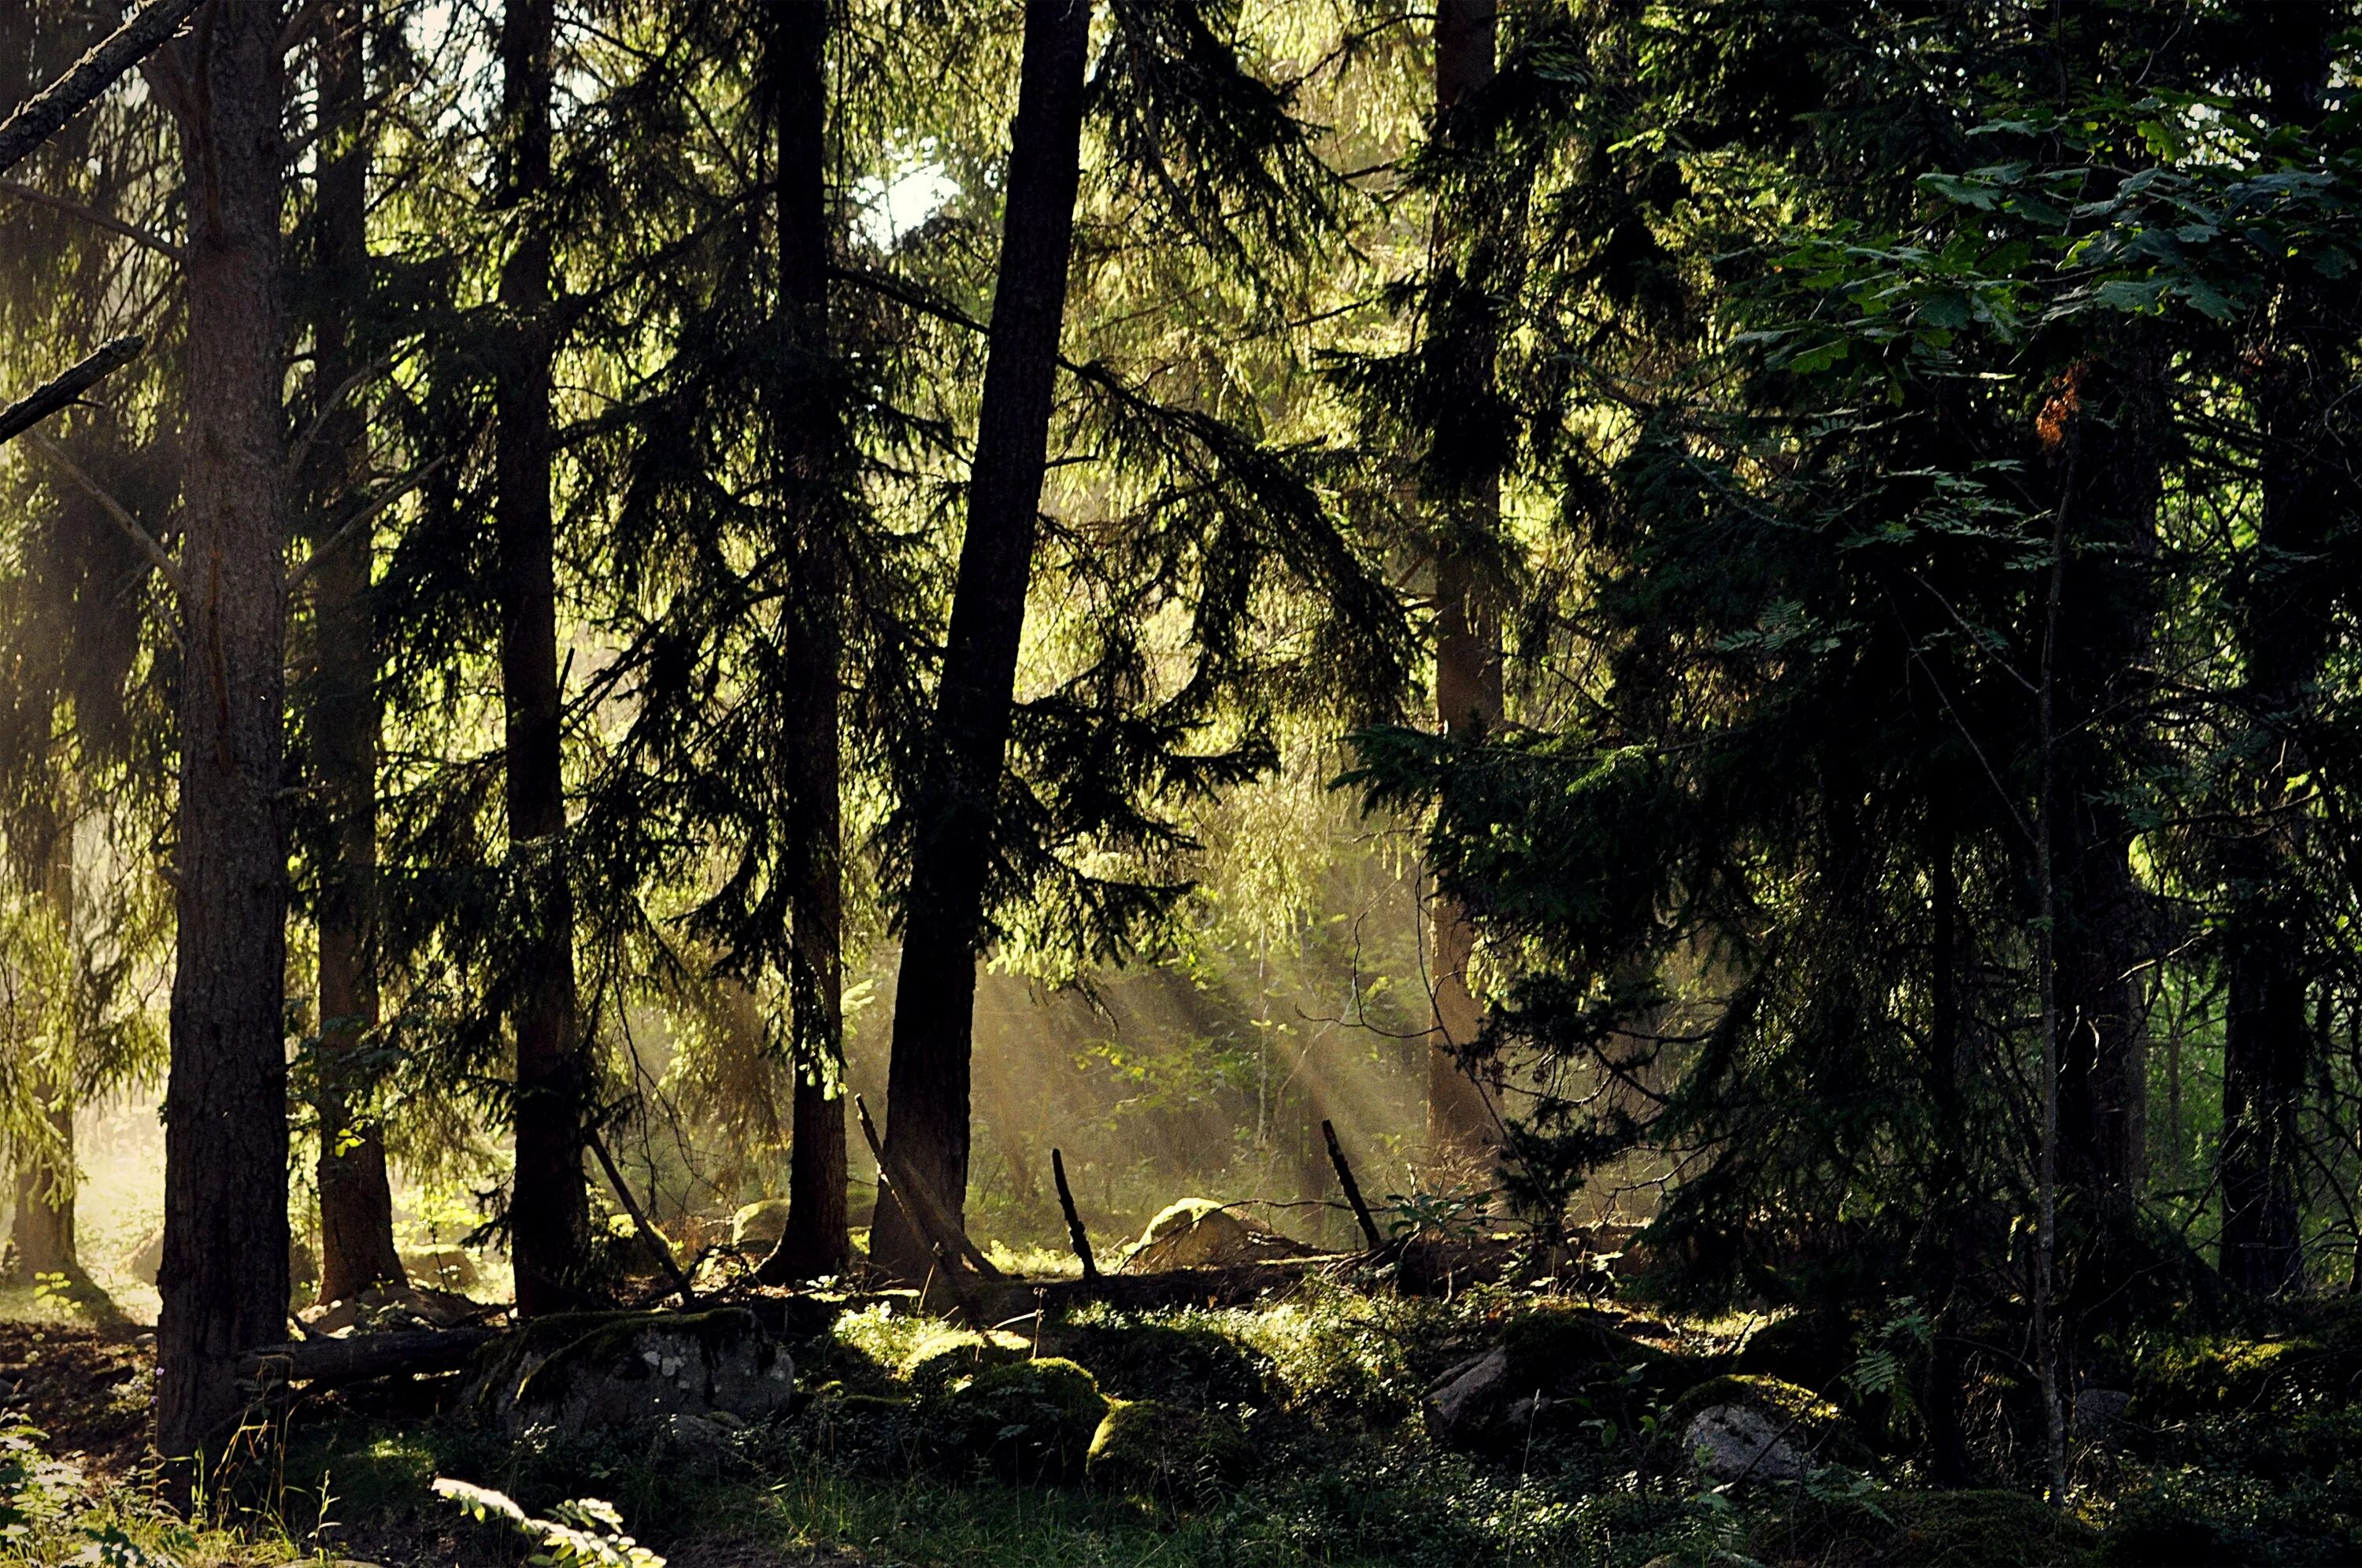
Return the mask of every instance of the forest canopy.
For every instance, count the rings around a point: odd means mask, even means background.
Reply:
[[[153,1449],[184,1490],[259,1408],[257,1358],[406,1327],[430,1377],[588,1313],[911,1309],[992,1331],[995,1290],[1074,1270],[1076,1310],[1177,1309],[1100,1277],[1203,1266],[1172,1238],[1239,1229],[1204,1310],[1275,1300],[1271,1268],[1311,1255],[1372,1298],[1512,1293],[1405,1335],[1493,1333],[1512,1367],[1532,1296],[1622,1302],[1623,1392],[1529,1389],[1526,1464],[1547,1397],[1644,1498],[1662,1477],[1664,1422],[1755,1422],[1756,1456],[1713,1495],[1830,1473],[2036,1496],[2129,1541],[2136,1465],[2106,1448],[2117,1390],[2155,1430],[2177,1334],[2353,1360],[2334,1303],[2362,1291],[2362,10],[2339,0],[1448,0],[1415,12],[1353,0],[24,0],[1,16],[0,790],[0,1155],[14,1172],[16,1284],[107,1322],[144,1286],[77,1242],[101,1129],[159,1110],[135,1141],[156,1304]],[[1665,1371],[1743,1317],[1848,1346],[1815,1380],[1729,1342],[1727,1372],[1802,1390],[1759,1408]],[[1442,1449],[1485,1452],[1440,1390],[1423,1418]],[[2348,1421],[2351,1377],[2321,1372],[2298,1402]],[[861,1397],[933,1398],[917,1359]],[[1820,1446],[1792,1475],[1756,1473],[1800,1431]]]

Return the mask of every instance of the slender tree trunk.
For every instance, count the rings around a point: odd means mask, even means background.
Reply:
[[[178,933],[171,1008],[158,1386],[158,1448],[176,1462],[215,1444],[241,1405],[234,1374],[241,1352],[283,1339],[288,1294],[287,1127],[283,977],[287,883],[281,807],[286,538],[281,389],[286,345],[281,286],[281,79],[279,6],[269,0],[213,0],[173,51],[187,201],[185,449],[176,873]]]
[[[2146,1088],[2145,1026],[2133,975],[2147,946],[2131,859],[2135,832],[2120,795],[2138,767],[2149,698],[2157,597],[2154,563],[2164,416],[2159,367],[2148,347],[2128,342],[2076,368],[2069,394],[2080,403],[2071,420],[2073,477],[2063,503],[2073,515],[2059,591],[2070,610],[2058,626],[2054,655],[2054,792],[2050,840],[2058,922],[2054,932],[2061,1110],[2060,1180],[2090,1198],[2092,1219],[2103,1233],[2118,1233],[2130,1218],[2142,1176]]]
[[[841,589],[833,488],[840,477],[842,448],[828,310],[829,237],[825,189],[827,0],[774,0],[772,71],[778,118],[778,226],[782,307],[789,326],[796,383],[809,393],[786,414],[778,444],[802,580],[786,662],[798,735],[789,748],[791,793],[808,824],[792,904],[791,985],[795,1076],[788,1219],[779,1242],[757,1274],[767,1284],[841,1275],[850,1264],[845,1110],[843,1093],[840,661]]]
[[[970,1057],[977,966],[985,929],[985,892],[1039,509],[1077,193],[1090,0],[1028,0],[1019,104],[1009,170],[1002,245],[965,537],[933,728],[937,767],[922,787],[897,991],[889,1074],[887,1154],[924,1181],[955,1217],[964,1210],[969,1149]],[[889,1270],[922,1278],[931,1261],[926,1244],[888,1204],[873,1228],[872,1258]]]
[[[1499,475],[1490,471],[1468,478],[1450,497],[1429,497],[1453,514],[1440,534],[1434,564],[1436,601],[1436,715],[1439,730],[1451,735],[1496,730],[1504,715],[1499,596],[1464,541],[1498,532]],[[1497,1132],[1496,1119],[1483,1085],[1462,1055],[1482,1031],[1483,1013],[1470,988],[1468,972],[1474,947],[1475,929],[1457,900],[1439,892],[1429,909],[1433,960],[1431,1032],[1428,1055],[1427,1118],[1430,1157],[1444,1167],[1470,1167],[1485,1160]],[[1496,71],[1497,0],[1440,0],[1436,19],[1436,113],[1444,135],[1451,135],[1451,116],[1467,96],[1490,82]],[[1472,333],[1481,340],[1449,350],[1464,372],[1490,384],[1495,357],[1490,328],[1474,323],[1448,319],[1442,330]]]
[[[551,182],[554,0],[509,0],[502,29],[503,205],[516,213],[515,243],[499,281],[502,314],[495,391],[497,494],[494,520],[500,563],[501,659],[506,745],[506,798],[512,861],[521,877],[526,911],[512,1021],[515,1052],[515,1172],[510,1211],[512,1255],[519,1311],[533,1316],[576,1306],[589,1233],[588,1190],[582,1165],[590,1079],[578,1026],[571,893],[563,854],[566,832],[552,504],[552,248],[546,215],[537,209]]]
[[[18,1284],[34,1284],[43,1275],[63,1275],[78,1285],[86,1280],[78,1260],[75,1231],[78,1177],[74,1141],[75,1085],[74,1077],[76,1038],[70,1038],[45,1090],[51,1141],[45,1155],[23,1157],[17,1173],[11,1240]],[[78,1032],[81,1024],[73,850],[73,803],[69,796],[59,816],[43,891],[65,945],[69,966],[64,1012],[67,1029]]]
[[[2279,342],[2265,362],[2255,389],[2262,444],[2260,514],[2249,565],[2239,580],[2235,623],[2246,672],[2242,700],[2254,764],[2237,813],[2245,818],[2224,858],[2231,896],[2224,933],[2227,999],[2223,1098],[2221,1271],[2232,1284],[2258,1294],[2279,1294],[2301,1285],[2300,1113],[2312,1041],[2306,1021],[2305,936],[2300,906],[2306,863],[2302,815],[2288,807],[2312,763],[2308,736],[2308,687],[2319,678],[2332,635],[2334,582],[2318,562],[2349,502],[2336,478],[2345,466],[2322,448],[2327,408],[2339,398],[2334,352],[2323,353],[2324,304],[2301,278],[2281,295]],[[2267,76],[2274,116],[2306,126],[2317,125],[2327,83],[2329,7],[2291,3],[2281,19]]]
[[[376,1078],[359,1054],[378,1021],[373,932],[377,818],[376,778],[380,722],[371,591],[372,545],[364,529],[320,559],[312,573],[316,665],[308,725],[312,770],[331,817],[317,908],[319,1041],[317,1108],[320,1148],[315,1169],[321,1219],[320,1300],[341,1300],[382,1281],[405,1281],[395,1243],[385,1148],[375,1122],[350,1109]],[[365,20],[362,0],[335,0],[321,14],[318,83],[321,158],[316,184],[318,293],[323,304],[315,324],[315,386],[329,395],[360,368],[353,339],[369,292],[366,188],[371,145],[366,124]],[[366,500],[367,426],[356,391],[326,417],[313,446],[315,542],[325,542]]]

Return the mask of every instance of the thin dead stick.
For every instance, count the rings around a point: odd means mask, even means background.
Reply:
[[[1070,1189],[1060,1150],[1054,1146],[1052,1153],[1054,1180],[1074,1250],[1081,1264],[1083,1276],[1087,1281],[1097,1281],[1100,1275],[1083,1222],[1079,1216]]]
[[[425,482],[448,462],[447,457],[437,458],[380,492],[326,540],[318,546],[290,574],[287,586],[291,593],[302,587],[322,561],[342,547],[385,511]]]
[[[997,1281],[1005,1277],[976,1247],[933,1194],[905,1168],[890,1168],[873,1121],[861,1096],[855,1095],[855,1103],[864,1134],[883,1176],[903,1194],[900,1201],[922,1236],[960,1258],[985,1279]]]
[[[670,1244],[648,1220],[596,1131],[586,1131],[586,1141],[643,1241],[650,1247],[673,1282],[685,1308],[692,1305],[696,1298],[691,1282],[672,1253]]]
[[[110,88],[121,77],[170,38],[204,0],[156,0],[86,53],[65,74],[0,123],[0,174],[12,168]]]
[[[394,361],[388,356],[355,370],[327,394],[306,428],[291,448],[283,463],[283,470],[290,478],[298,477],[312,448],[329,417],[366,381],[390,370]]]
[[[51,381],[0,412],[0,443],[4,443],[76,402],[87,391],[133,359],[145,348],[145,337],[133,335],[114,339]]]
[[[66,214],[94,226],[119,236],[180,262],[185,259],[182,248],[153,231],[130,223],[91,205],[15,181],[0,180],[0,192]]]
[[[27,442],[61,468],[82,489],[95,500],[119,529],[138,545],[178,597],[186,591],[177,565],[156,539],[144,529],[116,500],[73,462],[56,445],[38,431],[28,432]]]
[[[1344,1194],[1371,1250],[1376,1252],[1383,1244],[1383,1240],[1343,1153],[1331,1121],[1323,1119],[1321,1129],[1330,1160],[1340,1178]]]

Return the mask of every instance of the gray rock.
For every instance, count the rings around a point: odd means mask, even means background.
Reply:
[[[778,1244],[786,1228],[789,1205],[786,1198],[764,1198],[737,1209],[732,1218],[731,1241],[734,1247],[767,1253]]]
[[[2131,1393],[2124,1390],[2102,1387],[2089,1387],[2081,1390],[2076,1397],[2073,1407],[2073,1433],[2079,1440],[2091,1441],[2106,1437],[2124,1419],[2132,1400]]]
[[[1792,1440],[1794,1434],[1769,1414],[1744,1404],[1716,1404],[1699,1410],[1692,1418],[1683,1434],[1684,1447],[1702,1478],[1715,1485],[1725,1485],[1742,1480],[1758,1481],[1798,1480],[1810,1474],[1814,1467],[1807,1451]]]
[[[718,1426],[728,1419],[758,1420],[785,1411],[794,1397],[792,1361],[749,1312],[738,1308],[695,1313],[602,1314],[542,1320],[503,1346],[478,1375],[473,1400],[482,1417],[510,1433],[532,1425],[567,1431],[693,1418]]]
[[[1445,1446],[1462,1446],[1481,1430],[1494,1425],[1508,1399],[1508,1358],[1505,1348],[1496,1347],[1449,1369],[1429,1389],[1423,1402],[1423,1415],[1429,1436]]]

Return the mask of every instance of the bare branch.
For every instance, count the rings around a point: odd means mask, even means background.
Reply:
[[[0,174],[14,167],[169,39],[204,0],[156,0],[93,49],[61,77],[0,123]]]
[[[291,449],[283,466],[283,471],[291,479],[300,476],[303,466],[328,418],[366,381],[390,369],[393,362],[392,357],[386,357],[355,370],[327,394],[308,426]]]
[[[287,586],[291,594],[306,581],[321,563],[363,530],[387,509],[417,488],[448,462],[448,457],[438,458],[379,493],[313,550],[290,574]]]
[[[150,230],[127,222],[85,204],[14,181],[0,180],[0,192],[73,215],[93,226],[123,237],[180,262],[185,259],[181,247]]]
[[[77,401],[82,394],[135,358],[144,349],[145,338],[133,334],[111,341],[65,372],[17,403],[0,410],[0,445]]]
[[[27,441],[63,470],[67,476],[94,499],[123,532],[140,547],[178,598],[185,593],[178,565],[151,535],[147,532],[115,498],[73,462],[49,438],[37,431],[28,433]]]

